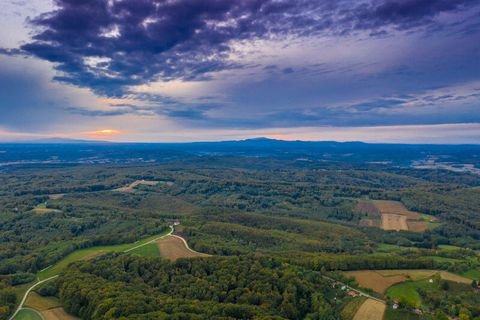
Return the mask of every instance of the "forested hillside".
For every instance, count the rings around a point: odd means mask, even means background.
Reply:
[[[479,176],[448,171],[407,169],[380,164],[366,164],[311,162],[275,159],[207,156],[198,158],[176,160],[154,165],[136,164],[109,166],[22,165],[5,167],[0,173],[0,274],[1,318],[11,313],[22,292],[22,284],[33,283],[37,272],[52,265],[78,249],[133,242],[164,232],[173,219],[181,221],[175,232],[186,238],[192,249],[224,258],[168,263],[157,258],[144,259],[122,256],[84,262],[65,270],[55,290],[69,311],[86,319],[112,319],[120,315],[128,319],[163,317],[170,313],[205,315],[198,310],[210,310],[207,316],[221,318],[244,312],[260,319],[319,317],[320,312],[337,316],[340,309],[327,297],[331,294],[324,281],[311,282],[318,272],[370,269],[428,269],[447,270],[476,279],[480,267],[476,250],[480,249]],[[397,201],[417,213],[427,227],[423,232],[384,230],[378,226],[381,217],[379,212],[372,215],[358,210],[358,204],[371,202],[376,199]],[[233,274],[235,282],[226,281],[220,296],[214,278],[200,276],[233,268],[236,263],[249,270],[259,263],[266,273],[255,288],[247,287],[251,279],[240,269]],[[275,289],[277,298],[267,296],[263,288],[274,277],[284,277],[284,269],[291,275],[293,293],[284,287]],[[172,270],[185,273],[181,280],[144,278]],[[141,271],[124,270],[119,274],[111,269],[128,260],[131,265],[142,264]],[[87,282],[93,295],[75,296],[74,291]],[[186,289],[201,291],[202,297],[188,296]],[[136,181],[151,181],[147,184],[138,183],[133,189],[123,188]],[[177,293],[158,285],[165,280]],[[103,269],[109,270],[110,276],[97,274]],[[365,224],[365,219],[374,221],[370,226]],[[205,271],[192,272],[197,267]],[[174,303],[178,308],[166,308]]]

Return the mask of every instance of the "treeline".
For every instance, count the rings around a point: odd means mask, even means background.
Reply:
[[[287,264],[274,258],[251,256],[182,260],[172,263],[160,259],[110,255],[91,262],[77,263],[69,268],[58,280],[58,294],[66,310],[85,319],[275,319],[339,319],[339,304],[346,298],[343,292],[332,288],[329,282],[323,279],[320,274]]]
[[[13,286],[14,286],[34,281],[37,277],[33,274],[29,273],[18,273],[12,275],[4,276],[0,276],[0,320],[6,320],[11,314],[14,310],[17,302],[17,293]]]
[[[299,264],[313,270],[322,271],[338,271],[361,270],[407,269],[441,269],[447,267],[449,264],[440,263],[430,258],[411,258],[394,255],[385,256],[351,255],[339,255],[320,254],[313,256],[299,256],[293,255],[293,257],[287,258],[288,262]]]

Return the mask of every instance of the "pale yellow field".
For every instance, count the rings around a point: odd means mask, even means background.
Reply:
[[[53,200],[59,199],[63,197],[65,195],[63,194],[52,194],[48,195],[49,198]]]
[[[55,213],[61,213],[62,211],[56,209],[46,208],[35,208],[31,210],[31,211],[37,214]]]
[[[459,283],[467,284],[471,284],[472,282],[472,280],[459,275],[444,271],[442,271],[441,270],[440,275],[443,280],[446,280]]]
[[[383,303],[379,301],[371,299],[367,299],[361,306],[355,315],[353,319],[354,320],[382,320],[383,318],[386,307],[385,303]]]
[[[381,225],[382,229],[387,230],[394,230],[398,231],[403,230],[409,230],[407,223],[407,217],[399,214],[382,213],[381,218],[382,223]]]
[[[418,232],[422,232],[426,230],[427,226],[423,220],[421,215],[415,212],[408,210],[402,203],[398,201],[380,200],[371,201],[375,207],[381,214],[382,222],[381,227],[385,230],[408,230]]]

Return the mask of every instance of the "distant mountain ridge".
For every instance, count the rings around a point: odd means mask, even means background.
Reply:
[[[42,163],[84,163],[88,164],[101,163],[146,163],[170,161],[176,159],[198,159],[198,161],[208,161],[208,157],[237,157],[267,159],[281,159],[295,161],[300,161],[361,164],[386,164],[396,166],[408,167],[414,165],[429,168],[437,166],[444,168],[463,168],[465,164],[480,168],[480,145],[438,145],[416,144],[374,144],[355,141],[349,142],[321,141],[288,141],[260,137],[251,139],[211,142],[163,143],[120,143],[104,141],[57,138],[40,139],[13,143],[0,143],[0,164],[29,162]]]
[[[44,138],[38,139],[17,141],[8,143],[29,144],[88,144],[109,143],[113,143],[113,142],[98,140],[92,140],[74,139],[58,137],[54,137],[50,138]]]

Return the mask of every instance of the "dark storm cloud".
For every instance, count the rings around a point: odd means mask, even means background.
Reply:
[[[358,6],[353,13],[352,20],[355,24],[355,28],[370,29],[375,29],[387,25],[394,25],[401,29],[409,28],[415,26],[425,24],[431,18],[441,12],[450,11],[473,4],[478,3],[478,0],[400,0],[396,1],[377,1],[375,4]]]
[[[403,29],[430,23],[433,16],[444,11],[454,10],[475,2],[471,0],[408,0],[361,2],[357,1],[301,0],[294,1],[288,0],[179,0],[175,1],[157,0],[56,0],[57,10],[39,16],[30,21],[36,31],[32,41],[20,47],[23,51],[40,58],[55,63],[58,74],[55,79],[82,87],[86,87],[101,95],[120,96],[125,94],[125,86],[142,84],[159,79],[205,79],[209,72],[242,67],[231,63],[226,59],[231,41],[293,34],[305,36],[311,36],[323,32],[335,34],[342,34],[371,29],[373,34],[384,34],[383,27],[392,26]]]

